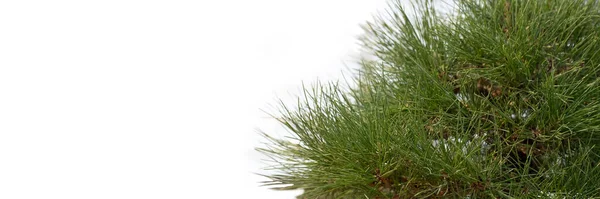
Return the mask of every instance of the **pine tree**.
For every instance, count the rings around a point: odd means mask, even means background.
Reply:
[[[320,83],[306,90],[299,106],[292,107],[282,104],[278,119],[292,133],[290,137],[279,140],[263,133],[271,142],[258,150],[272,157],[275,174],[265,175],[271,180],[262,184],[280,189],[301,189],[305,192],[297,198],[600,198],[600,3],[593,0],[458,0],[451,2],[454,9],[444,15],[438,8],[441,4],[432,0],[413,1],[415,7],[409,10],[400,6],[398,0],[383,14],[365,25],[364,46],[377,58],[361,62],[361,67],[350,83]],[[406,11],[414,12],[419,17],[410,18]]]

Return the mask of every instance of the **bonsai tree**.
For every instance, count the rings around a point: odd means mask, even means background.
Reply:
[[[271,141],[259,150],[272,158],[270,180],[262,184],[278,189],[301,189],[305,191],[297,198],[600,198],[600,3],[594,0],[457,0],[452,3],[453,9],[444,14],[438,8],[442,4],[428,0],[413,1],[415,18],[409,17],[398,1],[391,3],[388,11],[365,25],[364,47],[376,58],[362,61],[361,66],[348,83],[319,83],[306,90],[298,106],[281,105],[281,113],[273,115],[291,132],[287,138],[275,138],[263,133]]]

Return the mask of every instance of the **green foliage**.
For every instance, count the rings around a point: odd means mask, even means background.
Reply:
[[[281,116],[276,116],[293,135],[285,139],[276,139],[264,134],[271,142],[259,150],[276,160],[272,167],[278,174],[267,175],[271,180],[263,184],[283,189],[304,189],[301,198],[600,198],[600,74],[600,3],[592,0],[458,0],[454,2],[456,9],[448,15],[440,15],[433,0],[414,1],[417,18],[410,18],[398,2],[392,3],[388,12],[364,27],[367,31],[363,42],[377,59],[362,62],[362,67],[351,85],[319,84],[312,89],[305,89],[305,96],[297,107],[281,106]]]

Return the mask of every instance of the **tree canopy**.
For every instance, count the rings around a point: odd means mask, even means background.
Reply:
[[[397,0],[374,20],[364,25],[366,32],[361,41],[374,58],[365,59],[349,83],[319,83],[307,89],[298,106],[280,105],[281,112],[273,115],[290,131],[290,136],[282,139],[263,134],[271,141],[259,150],[272,158],[271,168],[276,174],[264,175],[271,179],[263,184],[278,189],[303,189],[301,198],[600,198],[600,58],[600,4],[596,0],[459,0],[444,3],[431,0],[415,0],[413,8],[403,8]],[[454,9],[443,13],[439,5],[450,5]],[[410,18],[408,11],[417,14]]]

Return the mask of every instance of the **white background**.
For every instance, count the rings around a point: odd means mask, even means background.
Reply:
[[[261,0],[207,1],[160,0],[47,1],[13,0],[0,2],[0,198],[59,198],[63,199],[118,198],[292,198],[300,192],[275,192],[259,186],[258,181],[265,180],[251,172],[260,172],[260,155],[252,149],[259,145],[258,129],[274,134],[284,134],[284,130],[259,109],[274,111],[269,107],[279,97],[287,99],[298,92],[302,82],[309,84],[318,79],[327,81],[339,79],[345,67],[352,68],[359,55],[358,36],[363,32],[358,26],[386,7],[385,0]]]

